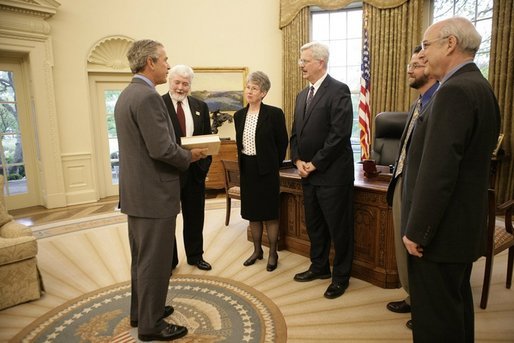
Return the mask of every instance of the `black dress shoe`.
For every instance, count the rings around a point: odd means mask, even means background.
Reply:
[[[348,286],[348,282],[332,282],[327,289],[324,294],[324,297],[329,299],[333,299],[339,297],[344,294],[344,293]]]
[[[161,332],[154,334],[139,334],[138,336],[139,340],[144,341],[155,341],[153,340],[162,341],[168,341],[177,339],[185,336],[188,332],[187,328],[182,326],[172,324],[168,324]]]
[[[243,264],[244,266],[248,266],[253,265],[256,261],[257,259],[262,260],[263,258],[263,253],[261,250],[260,254],[250,256]],[[255,257],[252,257],[253,256]]]
[[[301,273],[299,273],[294,276],[294,280],[300,282],[306,282],[311,281],[317,279],[327,279],[331,277],[330,273],[325,274],[321,274],[315,273],[309,270],[306,271]]]
[[[174,311],[174,310],[173,306],[167,306],[169,305],[165,306],[163,315],[162,317],[163,319],[169,317]],[[131,327],[137,327],[138,325],[138,321],[136,320],[131,320],[130,323]]]
[[[200,259],[193,263],[189,263],[188,261],[188,264],[193,265],[195,265],[198,269],[207,271],[212,269],[212,266],[202,258],[200,258]]]
[[[396,313],[410,313],[411,311],[411,306],[408,304],[407,304],[405,300],[401,300],[403,301],[397,301],[388,303],[386,307],[389,310]]]
[[[406,323],[406,327],[410,329],[411,331],[413,326],[412,320],[408,320]]]
[[[273,264],[269,262],[269,257],[268,259],[268,263],[266,269],[268,272],[272,272],[273,271],[277,268],[278,262],[278,254],[274,254],[276,255],[275,262],[274,264]]]

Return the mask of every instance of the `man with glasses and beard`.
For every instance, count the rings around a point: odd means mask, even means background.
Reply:
[[[416,101],[412,106],[400,143],[399,155],[396,161],[392,179],[389,185],[387,193],[388,204],[392,206],[393,212],[394,235],[396,259],[400,282],[407,295],[404,300],[391,302],[387,304],[387,309],[396,313],[408,313],[411,311],[407,267],[407,252],[403,244],[401,232],[401,200],[402,178],[403,166],[410,137],[415,127],[416,122],[419,115],[428,104],[439,84],[433,77],[425,75],[425,65],[418,55],[421,50],[421,46],[417,46],[414,50],[409,64],[407,67],[409,86],[419,92],[419,96]],[[408,328],[412,328],[412,322],[410,319],[406,324]]]

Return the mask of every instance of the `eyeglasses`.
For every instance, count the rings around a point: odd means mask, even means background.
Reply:
[[[315,60],[317,59],[308,60],[300,59],[298,61],[298,65],[303,66],[304,66],[310,63]],[[320,61],[319,59],[318,61]]]
[[[441,40],[449,38],[449,36],[443,36],[445,37],[438,38],[431,41],[425,41],[421,42],[421,46],[422,50],[425,50],[434,43],[440,40]]]
[[[414,64],[407,64],[407,69],[408,71],[413,70],[420,68],[424,68],[425,66],[426,65],[421,65],[417,63],[412,63]]]

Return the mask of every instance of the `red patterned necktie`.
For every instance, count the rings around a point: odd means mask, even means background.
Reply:
[[[181,136],[182,137],[186,136],[186,131],[185,116],[184,111],[182,107],[182,103],[183,102],[179,101],[177,103],[177,118],[180,126],[181,132],[182,133]]]

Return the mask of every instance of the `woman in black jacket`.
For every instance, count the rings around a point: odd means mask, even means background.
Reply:
[[[245,91],[245,95],[248,105],[234,114],[241,186],[241,216],[249,221],[254,247],[254,252],[244,263],[245,267],[254,264],[256,260],[263,258],[262,241],[263,226],[266,226],[270,248],[267,267],[268,272],[276,269],[278,262],[277,244],[279,233],[279,168],[285,156],[288,143],[288,138],[283,111],[279,108],[261,103],[271,86],[269,79],[265,73],[258,71],[251,73],[248,77]]]

